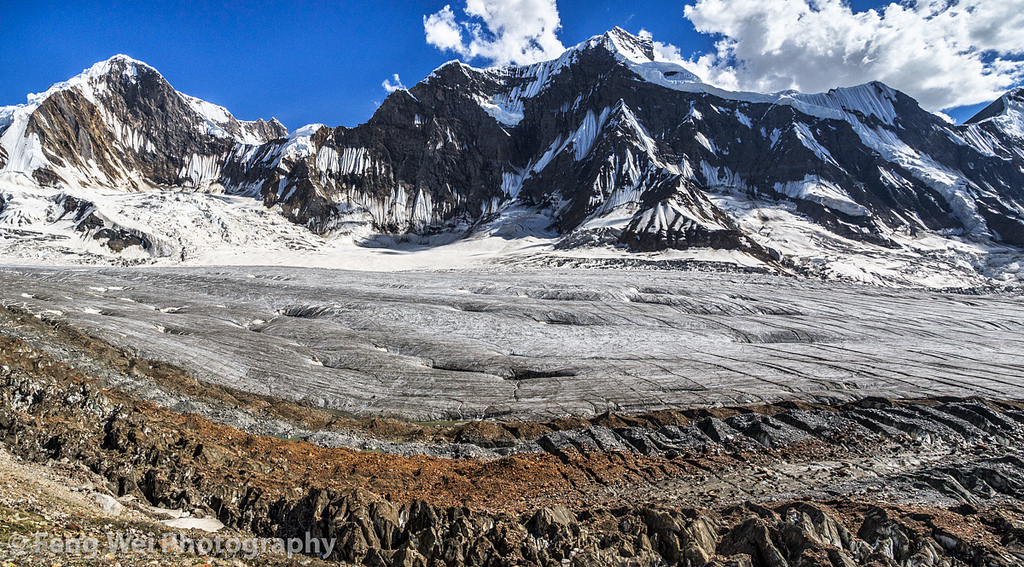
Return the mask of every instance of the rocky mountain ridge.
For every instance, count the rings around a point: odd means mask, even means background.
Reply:
[[[137,190],[155,188],[224,193],[257,198],[287,218],[321,234],[421,236],[486,230],[508,237],[530,234],[563,237],[563,247],[614,245],[636,251],[708,248],[741,250],[770,265],[803,254],[806,248],[873,246],[873,250],[912,249],[923,236],[1024,247],[1024,109],[1020,89],[1010,92],[963,125],[953,126],[900,92],[878,82],[811,95],[789,92],[768,95],[724,91],[704,83],[680,65],[656,59],[651,41],[618,28],[571,48],[555,61],[483,70],[448,62],[415,86],[391,94],[367,123],[354,128],[309,125],[290,134],[277,121],[238,122],[224,109],[178,93],[152,68],[120,55],[18,107],[0,108],[0,180],[53,187],[77,186]],[[146,240],[145,227],[128,229],[89,219],[88,207],[73,202],[76,231],[90,235],[105,228]],[[531,223],[520,222],[519,212],[528,210]]]
[[[154,68],[124,55],[118,55],[89,69],[66,82],[55,84],[43,93],[29,96],[28,104],[0,108],[0,173],[9,182],[20,177],[44,186],[78,186],[134,191],[149,189],[177,189],[208,190],[219,178],[219,163],[235,144],[262,144],[288,133],[277,120],[248,122],[236,120],[226,109],[177,92]]]

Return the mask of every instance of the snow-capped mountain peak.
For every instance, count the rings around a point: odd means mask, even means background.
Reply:
[[[243,121],[235,119],[226,108],[186,95],[181,95],[196,114],[200,116],[204,122],[201,129],[211,136],[222,138],[230,138],[240,143],[250,145],[258,145],[266,142],[270,139],[287,135],[287,129],[273,117],[268,123],[261,119],[254,121]]]
[[[567,50],[557,59],[530,65],[480,69],[450,61],[411,88],[390,94],[368,123],[350,129],[311,125],[289,134],[277,121],[237,122],[225,108],[175,92],[155,70],[130,58],[112,57],[37,99],[35,108],[9,107],[0,110],[0,180],[54,187],[201,190],[257,198],[274,213],[319,233],[421,235],[462,234],[530,216],[529,226],[511,232],[560,237],[558,247],[607,246],[643,251],[725,249],[784,270],[827,270],[837,250],[889,259],[895,250],[913,257],[920,246],[989,246],[1024,246],[1024,90],[1013,90],[965,126],[953,126],[921,108],[912,98],[877,81],[816,94],[730,92],[704,83],[682,66],[656,58],[652,40],[617,28]],[[110,228],[101,214],[92,219],[72,202],[77,225],[88,235]],[[20,219],[15,202],[0,196],[1,218]]]
[[[986,123],[1007,135],[1017,139],[1024,140],[1024,87],[1017,87],[1009,91],[973,116],[965,124],[971,124],[982,125]]]
[[[620,27],[616,27],[602,35],[593,37],[585,42],[588,47],[601,46],[612,53],[625,59],[637,63],[643,63],[655,60],[654,47],[652,40],[635,36]]]
[[[286,135],[287,131],[277,120],[248,122],[238,121],[224,108],[177,92],[156,69],[126,55],[117,55],[94,65],[68,80],[53,85],[44,92],[29,96],[26,104],[0,108],[0,180],[19,180],[48,185],[63,185],[136,190],[149,187],[181,186],[197,189],[208,188],[217,183],[224,155],[235,144],[258,145]],[[67,139],[66,132],[76,132],[73,139]]]
[[[439,67],[421,83],[425,86],[455,81],[466,83],[480,107],[505,128],[515,128],[523,118],[526,101],[540,96],[555,82],[567,72],[580,72],[589,73],[608,72],[606,54],[610,54],[617,65],[626,68],[642,81],[675,90],[695,90],[705,87],[697,76],[678,63],[656,60],[652,39],[633,35],[617,26],[605,34],[594,36],[565,51],[557,59],[528,65],[515,65],[486,69],[477,69],[456,60],[447,62]],[[572,71],[577,67],[593,65],[596,60],[603,70]]]
[[[47,99],[57,93],[74,89],[80,92],[95,104],[98,100],[97,93],[101,79],[115,70],[120,73],[128,80],[135,80],[140,67],[152,72],[156,73],[155,69],[126,55],[118,54],[107,60],[96,63],[70,79],[52,85],[44,91],[27,95],[27,103],[0,107],[0,134],[4,133],[20,115],[23,121]]]
[[[37,106],[57,92],[72,89],[78,89],[84,93],[93,94],[97,88],[102,88],[101,81],[112,75],[123,77],[124,80],[133,82],[137,80],[140,71],[160,75],[155,69],[144,63],[122,54],[118,54],[107,60],[99,62],[84,70],[79,74],[65,81],[51,85],[45,92],[28,95],[28,106]]]

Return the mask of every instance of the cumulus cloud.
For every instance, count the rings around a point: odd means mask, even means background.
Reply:
[[[1024,78],[1024,62],[1018,60],[1024,51],[1024,0],[910,0],[863,12],[854,12],[845,0],[698,0],[683,12],[700,32],[719,36],[715,51],[684,61],[708,82],[727,88],[762,91],[793,89],[809,92],[879,80],[915,97],[926,109],[936,110],[989,101]],[[655,45],[661,58],[683,60],[678,50],[669,44]]]
[[[444,51],[452,51],[461,52],[469,49],[464,44],[461,26],[456,22],[455,15],[450,6],[446,5],[440,12],[424,17],[424,25],[427,42]]]
[[[385,79],[382,84],[383,88],[389,93],[392,93],[398,90],[406,89],[405,85],[402,82],[398,74],[394,74],[391,79]]]
[[[424,26],[427,42],[443,51],[450,51],[468,59],[481,58],[494,65],[515,64],[527,64],[554,58],[561,54],[565,49],[556,35],[560,27],[560,20],[555,0],[467,0],[463,19],[459,20],[449,4],[436,13],[424,17]]]

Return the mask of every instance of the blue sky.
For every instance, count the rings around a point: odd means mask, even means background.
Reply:
[[[260,2],[242,3],[113,1],[99,2],[3,2],[0,14],[0,105],[24,103],[26,94],[39,91],[117,53],[124,53],[155,66],[178,90],[226,107],[241,120],[275,116],[291,129],[313,122],[351,126],[367,120],[387,93],[381,83],[397,73],[406,85],[412,85],[446,60],[461,58],[481,67],[492,62],[486,57],[470,57],[455,48],[443,50],[427,43],[423,19],[450,6],[454,24],[468,33],[473,22],[482,26],[485,38],[495,37],[488,26],[495,22],[466,13],[466,1],[294,2]],[[702,0],[701,8],[688,15],[685,1],[557,1],[553,38],[567,47],[619,25],[634,33],[645,30],[684,60],[715,53],[715,41],[729,36],[729,29],[747,29],[737,25],[736,13],[746,14],[747,22],[763,17],[751,0]],[[773,86],[790,71],[755,53],[742,73],[730,65],[749,54],[747,38],[734,36],[736,48],[713,61],[703,61],[704,70],[720,84]],[[855,0],[848,7],[854,16],[868,9],[884,7],[884,3]],[[554,0],[522,0],[524,12]],[[991,44],[1012,51],[1018,48],[1011,38]],[[961,120],[984,103],[951,114]],[[708,33],[698,33],[694,21],[700,21]],[[990,49],[984,57],[993,60],[997,53]],[[751,75],[748,67],[758,67],[758,76]],[[485,5],[497,0],[471,0]]]

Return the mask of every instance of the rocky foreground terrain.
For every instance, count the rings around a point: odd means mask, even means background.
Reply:
[[[864,390],[787,396],[774,402],[694,404],[626,411],[611,408],[549,417],[491,416],[489,420],[409,421],[319,407],[306,400],[217,383],[205,374],[143,354],[58,311],[38,309],[39,295],[56,302],[58,289],[42,277],[24,302],[8,301],[0,313],[0,554],[4,565],[70,564],[282,564],[320,561],[368,565],[665,565],[834,566],[1019,565],[1024,563],[1024,403],[1014,401],[1020,366],[1004,342],[1014,340],[1012,329],[985,337],[978,322],[973,356],[996,367],[1001,347],[1004,389],[969,395],[984,383],[964,366],[944,381],[961,393],[922,396],[909,380],[902,395],[875,396]],[[249,559],[226,553],[74,556],[14,546],[25,533],[70,538],[117,529],[159,533],[169,518],[191,518],[241,536],[329,538],[337,542],[327,558],[268,554]],[[955,307],[957,301],[973,303],[981,320],[1020,301],[1012,292],[927,294],[920,297],[947,302],[950,333],[972,326]],[[941,323],[920,331],[939,343]],[[65,284],[77,276],[61,271]]]

